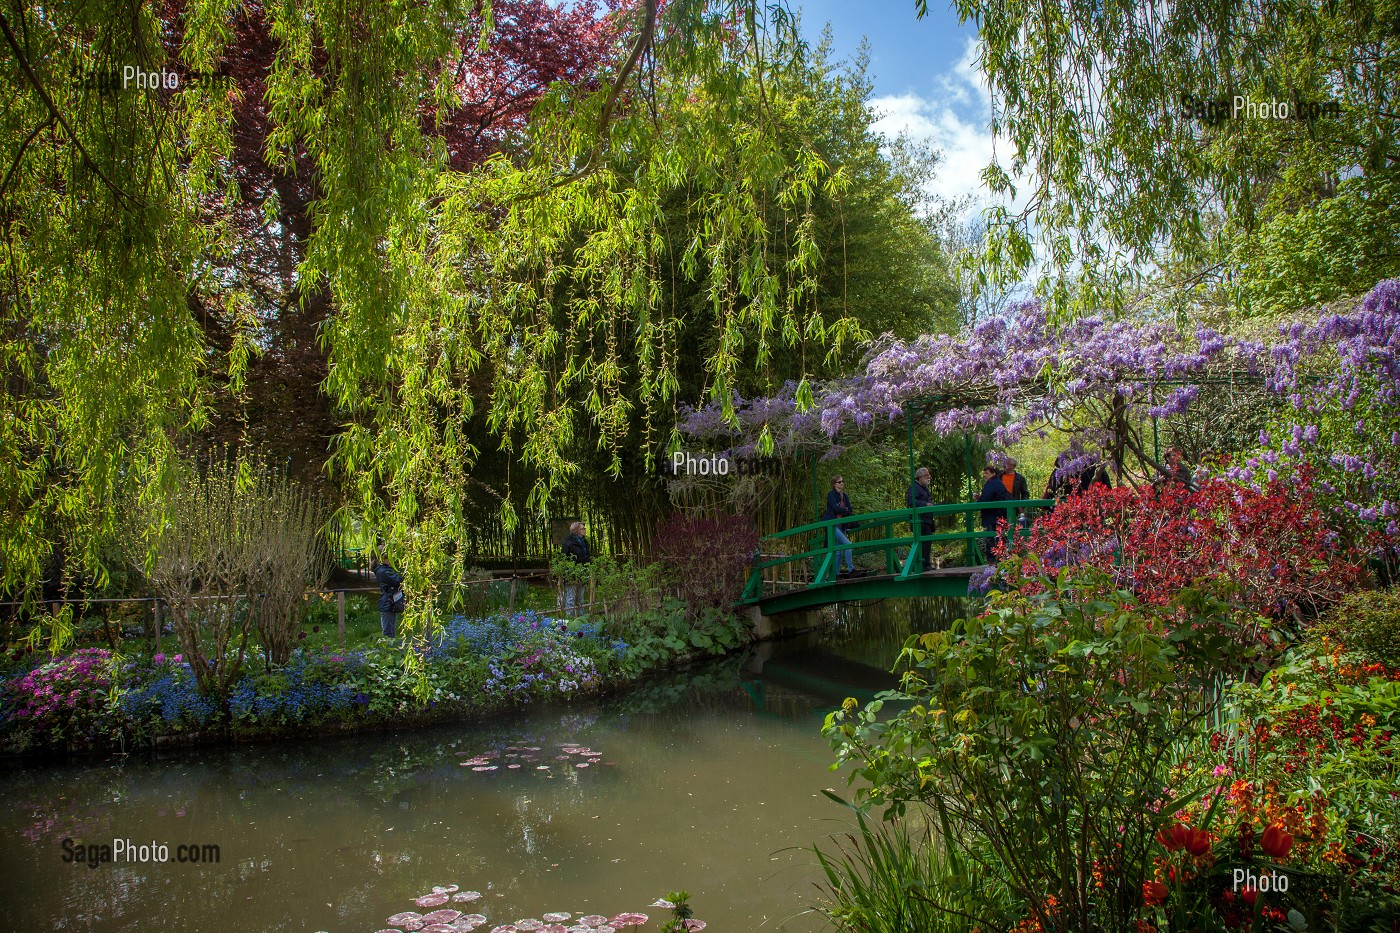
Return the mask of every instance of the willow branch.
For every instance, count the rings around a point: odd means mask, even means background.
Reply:
[[[139,200],[126,193],[112,181],[87,151],[78,135],[47,93],[20,46],[6,17],[0,12],[0,29],[14,52],[21,69],[44,103],[53,117],[60,123],[86,163],[112,193],[116,200],[140,204]]]

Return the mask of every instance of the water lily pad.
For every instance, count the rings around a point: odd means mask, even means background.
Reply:
[[[421,933],[458,933],[457,929],[450,924],[444,923],[434,923],[422,926]]]
[[[434,886],[431,891],[436,894],[451,894],[456,892],[459,890],[459,886],[455,884],[443,886]]]
[[[425,923],[434,923],[445,924],[450,923],[462,916],[461,912],[450,908],[436,910],[423,916],[422,919]]]
[[[633,912],[625,912],[617,915],[610,919],[608,923],[614,927],[639,926],[648,922],[649,916],[645,914]]]
[[[498,766],[494,765],[488,765],[484,766],[476,766],[471,769],[477,772],[490,771],[498,770]]]
[[[588,915],[579,918],[580,924],[590,928],[596,928],[607,923],[608,918],[601,915]]]
[[[515,921],[514,925],[517,930],[524,931],[537,931],[545,925],[540,919],[528,918]]]
[[[692,918],[682,921],[682,925],[683,929],[696,933],[706,928],[707,923],[702,920]]]
[[[390,925],[397,927],[408,921],[421,921],[422,917],[421,913],[410,911],[398,913],[388,918],[386,922]]]
[[[537,933],[568,933],[568,927],[558,923],[544,925]]]
[[[666,909],[674,909],[675,904],[663,898],[660,898],[655,902],[648,906],[658,907]]]
[[[572,915],[568,912],[550,912],[542,914],[542,919],[549,923],[560,923],[569,920]]]
[[[420,907],[429,908],[433,908],[438,907],[449,902],[449,896],[445,894],[435,893],[419,897],[415,900],[415,904]]]
[[[476,891],[462,891],[453,895],[451,900],[455,902],[474,902],[482,897],[481,893]]]
[[[494,927],[489,933],[517,933],[517,928],[511,924],[505,924]]]
[[[580,769],[589,767],[589,762],[579,762],[575,764],[575,767]]]

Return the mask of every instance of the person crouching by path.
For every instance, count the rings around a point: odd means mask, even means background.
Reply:
[[[931,480],[930,471],[925,467],[919,467],[915,473],[915,480],[910,486],[906,495],[907,506],[911,508],[920,508],[934,504],[930,490]],[[932,542],[928,540],[933,532],[933,515],[923,514],[918,517],[920,532],[923,539],[920,544],[922,553],[922,570],[926,572],[932,569],[932,556],[931,552]],[[911,533],[915,522],[911,521]]]
[[[831,479],[831,488],[828,493],[826,510],[821,515],[822,520],[843,518],[853,514],[853,509],[846,493],[843,477],[837,475]],[[844,530],[850,525],[834,525],[832,529],[832,537],[837,544],[850,546],[851,542]],[[844,573],[848,575],[854,571],[853,550],[849,548],[838,552],[838,565],[843,556],[846,567]]]
[[[984,484],[981,493],[977,499],[979,503],[1012,501],[1012,497],[1002,480],[1001,470],[990,465],[984,468],[983,475]],[[999,521],[1005,518],[1005,509],[981,509],[981,522],[984,531],[996,531]],[[1000,535],[994,535],[982,539],[982,548],[987,564],[995,564],[998,560],[995,549],[1000,539]]]
[[[402,588],[403,576],[387,563],[380,560],[376,553],[371,558],[371,569],[380,588],[379,607],[382,633],[386,638],[396,638],[398,621],[406,606],[406,595]]]
[[[575,521],[570,526],[570,533],[561,546],[563,552],[577,565],[586,566],[591,560],[591,552],[586,536],[586,527],[582,521]],[[565,611],[572,613],[582,606],[583,598],[583,584],[565,579]]]

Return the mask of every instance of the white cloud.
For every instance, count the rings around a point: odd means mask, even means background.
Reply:
[[[951,68],[935,76],[933,93],[927,96],[910,93],[872,98],[869,103],[877,117],[872,124],[873,130],[891,139],[905,133],[912,139],[927,142],[944,154],[937,175],[929,190],[932,194],[948,200],[972,196],[974,203],[969,216],[994,201],[981,182],[981,174],[996,153],[994,138],[989,129],[991,114],[991,96],[976,63],[980,50],[976,41],[969,39],[961,58]],[[1010,205],[1018,209],[1025,202],[1028,186],[1025,178],[1017,179],[1018,196]]]

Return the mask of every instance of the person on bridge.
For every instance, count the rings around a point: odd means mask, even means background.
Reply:
[[[849,498],[845,491],[844,479],[839,474],[831,478],[831,488],[828,493],[826,509],[821,516],[822,521],[843,518],[854,514]],[[852,544],[845,531],[853,526],[849,523],[832,526],[832,536],[837,544],[844,545]],[[843,557],[845,565],[844,574],[849,575],[854,572],[853,551],[849,548],[838,552],[838,566]]]
[[[562,552],[569,557],[574,564],[585,567],[591,560],[591,552],[586,536],[586,527],[582,521],[575,521],[569,526],[570,533],[561,544]],[[572,581],[565,579],[564,584],[565,611],[572,613],[583,604],[583,586],[581,582]]]
[[[1012,497],[1002,479],[1002,470],[995,466],[989,465],[984,468],[983,475],[984,484],[981,492],[977,499],[979,503],[1012,501]],[[999,522],[1005,519],[1005,510],[990,508],[981,510],[981,522],[984,531],[997,531]],[[986,561],[990,565],[998,562],[996,548],[1002,538],[995,534],[982,539],[982,546]]]
[[[1002,482],[1012,500],[1023,501],[1029,499],[1028,482],[1025,477],[1016,470],[1018,462],[1014,457],[1004,456],[1002,460]],[[1017,524],[1023,528],[1028,525],[1029,517],[1024,509],[1017,509]]]
[[[908,508],[920,508],[934,504],[930,489],[931,475],[927,467],[920,467],[915,472],[914,481],[910,486],[905,496]],[[927,540],[933,533],[933,516],[928,514],[924,514],[919,517],[920,536],[924,539],[920,544],[922,560],[922,570],[926,572],[932,569],[931,542]],[[911,532],[914,524],[911,520]]]

